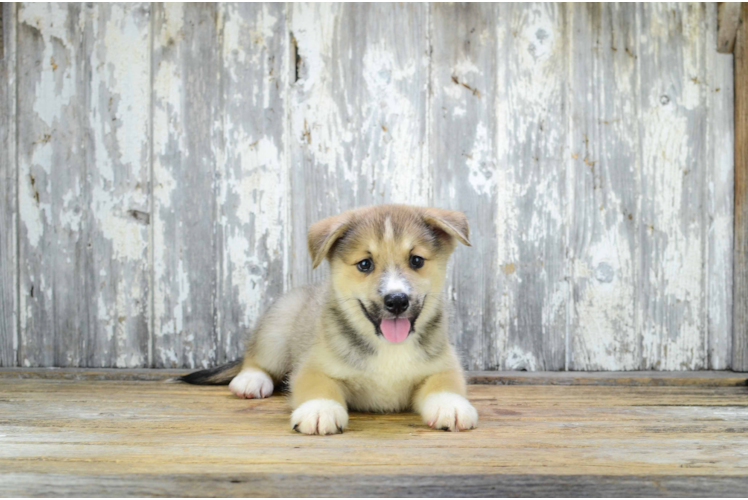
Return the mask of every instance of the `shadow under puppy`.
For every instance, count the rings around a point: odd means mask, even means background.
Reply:
[[[294,289],[280,299],[264,314],[250,339],[243,359],[217,368],[199,371],[180,378],[183,382],[198,384],[229,384],[230,390],[241,398],[263,398],[271,396],[275,385],[290,376],[293,429],[306,434],[332,434],[342,432],[348,424],[348,409],[373,412],[417,411],[431,428],[455,431],[475,428],[479,415],[465,397],[466,384],[458,358],[448,339],[443,293],[447,261],[458,242],[469,245],[469,229],[465,215],[455,211],[397,205],[382,205],[351,210],[315,223],[308,232],[308,245],[315,269],[326,257],[330,265],[330,279],[324,283]]]

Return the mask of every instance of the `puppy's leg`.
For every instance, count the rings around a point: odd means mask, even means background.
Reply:
[[[266,398],[272,395],[274,388],[273,381],[269,374],[250,358],[245,358],[240,372],[237,376],[233,378],[229,385],[230,391],[238,397],[247,399],[260,398]]]
[[[456,431],[476,428],[478,421],[478,415],[476,410],[465,397],[466,393],[465,381],[461,373],[456,370],[449,370],[432,375],[425,380],[415,393],[413,401],[413,407],[422,417],[424,422],[429,426],[436,429]]]
[[[348,423],[348,414],[343,389],[337,381],[316,370],[303,368],[294,377],[291,386],[291,400],[294,410],[291,416],[291,424],[293,429],[302,433],[323,435],[341,433]]]

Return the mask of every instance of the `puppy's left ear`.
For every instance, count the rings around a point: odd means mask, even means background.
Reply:
[[[424,211],[424,219],[427,224],[439,230],[456,239],[466,246],[472,246],[469,240],[469,226],[465,214],[461,212],[443,209],[429,208]]]
[[[308,247],[312,260],[313,269],[319,266],[325,258],[335,242],[345,233],[349,226],[349,216],[345,213],[327,218],[313,224],[308,231]]]

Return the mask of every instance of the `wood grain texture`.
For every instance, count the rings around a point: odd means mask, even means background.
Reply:
[[[148,248],[150,236],[150,129],[151,33],[150,4],[128,4],[94,5],[86,9],[86,49],[90,54],[86,110],[80,110],[88,120],[85,149],[87,193],[81,202],[89,205],[80,209],[88,216],[80,224],[90,228],[84,272],[87,282],[86,295],[77,299],[87,304],[89,333],[85,358],[78,363],[83,366],[138,367],[147,364],[150,321],[150,269]]]
[[[567,160],[574,190],[570,241],[573,305],[571,310],[567,365],[570,370],[632,370],[639,368],[641,357],[639,335],[636,325],[638,244],[637,233],[641,177],[636,156],[641,147],[637,116],[638,77],[635,50],[637,36],[635,4],[573,4],[570,25],[571,36],[570,117],[571,151]]]
[[[741,12],[743,23],[738,32],[735,50],[735,112],[734,116],[735,126],[734,158],[735,162],[734,180],[735,184],[734,225],[734,317],[732,359],[732,366],[738,371],[748,371],[748,82],[748,3],[743,3]]]
[[[207,366],[240,356],[244,335],[254,324],[260,313],[284,291],[287,260],[285,238],[288,224],[285,139],[284,135],[287,44],[284,5],[166,5],[159,7],[154,23],[161,28],[154,40],[154,148],[155,208],[153,249],[155,290],[154,299],[154,367]]]
[[[0,393],[0,410],[4,416],[0,428],[0,490],[1,494],[39,492],[45,487],[30,484],[41,473],[58,486],[56,494],[103,491],[95,479],[104,477],[119,495],[163,493],[161,479],[175,488],[168,495],[206,494],[211,484],[224,494],[282,493],[297,496],[319,492],[366,491],[406,492],[414,484],[426,488],[424,477],[441,476],[437,483],[461,492],[486,492],[490,485],[510,485],[516,492],[522,475],[526,492],[548,491],[550,484],[574,484],[578,479],[590,489],[618,484],[618,492],[630,492],[643,485],[722,485],[729,493],[745,483],[747,432],[745,387],[469,386],[469,397],[479,411],[481,423],[475,431],[455,433],[436,432],[424,426],[417,415],[407,413],[392,415],[352,414],[348,431],[333,437],[304,436],[293,432],[288,424],[289,408],[282,395],[263,400],[241,400],[231,397],[226,387],[200,387],[152,382],[81,382],[42,380],[4,380]],[[308,479],[300,484],[288,477],[299,475]],[[376,489],[374,481],[394,489]]]
[[[3,3],[0,7],[0,40],[0,117],[0,349],[0,367],[16,366],[18,345],[18,298],[17,219],[16,116],[16,5],[12,3]]]
[[[221,115],[219,106],[220,92],[221,54],[218,49],[218,4],[159,4],[154,10],[153,67],[153,242],[153,356],[151,362],[153,367],[210,366],[217,362],[216,287],[220,257],[216,239],[218,181],[217,162]]]
[[[284,292],[288,261],[287,234],[290,230],[289,204],[285,126],[287,109],[285,97],[288,81],[289,38],[286,32],[286,6],[282,4],[220,4],[219,9],[219,33],[222,50],[220,76],[219,115],[221,134],[215,147],[219,148],[217,218],[219,262],[216,305],[217,311],[217,362],[235,359],[241,353],[246,332],[253,327],[260,314]]]
[[[48,4],[18,5],[18,25],[17,80],[19,89],[34,89],[18,93],[18,126],[18,175],[20,295],[19,303],[20,327],[19,362],[24,366],[62,366],[75,365],[84,358],[85,342],[90,332],[86,308],[90,302],[81,299],[89,295],[84,270],[90,228],[80,222],[87,219],[88,208],[81,197],[86,187],[85,171],[86,155],[84,148],[87,117],[84,113],[86,89],[84,46],[85,23],[80,5]],[[54,168],[63,164],[68,168]]]
[[[701,369],[707,366],[705,299],[705,228],[706,200],[705,135],[706,111],[704,104],[707,80],[705,50],[706,27],[704,5],[689,5],[675,11],[662,4],[641,4],[638,13],[640,41],[634,54],[638,59],[640,85],[639,108],[641,147],[642,196],[639,217],[640,264],[638,315],[642,346],[642,368],[668,370]],[[667,65],[667,73],[661,71]]]
[[[497,169],[497,237],[495,243],[504,286],[500,321],[506,326],[502,346],[502,369],[564,370],[570,299],[568,277],[568,181],[566,163],[568,132],[566,113],[569,57],[568,11],[562,4],[503,4],[497,13],[502,21],[497,42],[498,85],[495,112],[499,121],[497,163],[505,168]]]
[[[733,257],[734,181],[735,161],[734,152],[735,136],[734,105],[735,93],[733,57],[729,55],[715,55],[715,37],[707,36],[704,42],[707,62],[705,89],[706,94],[705,105],[707,110],[705,163],[706,167],[706,191],[707,213],[705,232],[707,259],[706,279],[707,337],[708,368],[714,370],[727,369],[732,366],[732,347],[733,299]],[[709,33],[714,30],[713,5],[708,4],[706,19]]]
[[[320,279],[326,271],[326,264],[312,274],[305,233],[314,221],[354,207],[389,202],[429,205],[431,198],[431,176],[427,157],[427,96],[429,80],[428,4],[291,4],[289,27],[298,57],[290,92],[290,112],[289,135],[292,211],[293,217],[291,283],[296,286]]]
[[[732,53],[734,49],[737,33],[740,23],[741,2],[718,2],[718,28],[717,51],[721,53]]]
[[[149,14],[147,5],[110,6],[52,5],[31,4],[19,6],[18,82],[25,90],[18,97],[19,125],[20,289],[20,363],[26,366],[142,366],[146,359],[148,330],[148,228],[140,214],[148,214],[149,153],[148,87],[150,80]]]
[[[278,473],[260,474],[245,472],[239,474],[216,474],[197,476],[186,474],[148,474],[126,475],[111,474],[94,476],[30,473],[12,473],[0,475],[0,490],[10,497],[46,497],[58,495],[63,491],[66,496],[85,497],[101,496],[122,497],[170,496],[178,492],[181,496],[204,497],[321,497],[362,498],[401,497],[406,498],[461,497],[570,497],[742,497],[748,486],[748,478],[732,476],[653,476],[569,475],[479,474],[394,476],[386,475],[315,475]]]
[[[431,111],[429,145],[433,165],[434,205],[464,212],[468,217],[473,244],[471,248],[458,248],[450,263],[449,278],[443,298],[452,311],[450,333],[468,369],[495,369],[504,365],[503,349],[506,344],[506,307],[504,303],[502,271],[499,267],[495,236],[497,232],[497,170],[507,168],[497,162],[497,115],[494,108],[497,99],[498,73],[496,56],[498,7],[492,4],[433,4],[431,20]],[[512,275],[511,266],[505,267],[503,274]]]

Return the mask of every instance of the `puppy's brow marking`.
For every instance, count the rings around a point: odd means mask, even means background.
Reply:
[[[385,221],[384,228],[384,234],[383,239],[386,241],[393,241],[394,239],[394,230],[392,224],[391,218],[387,217]]]

